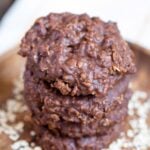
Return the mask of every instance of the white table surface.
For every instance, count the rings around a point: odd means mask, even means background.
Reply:
[[[92,16],[98,16],[106,21],[111,20],[117,22],[122,35],[126,39],[135,42],[144,46],[150,50],[150,0],[17,0],[12,6],[6,14],[3,19],[0,23],[0,55],[11,48],[18,44],[25,33],[30,27],[33,23],[36,18],[47,14],[50,12],[67,12],[65,11],[76,13],[87,13]]]

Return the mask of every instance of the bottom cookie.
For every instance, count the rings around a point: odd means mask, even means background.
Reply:
[[[66,136],[55,135],[55,134],[50,132],[47,128],[36,126],[35,129],[37,133],[37,140],[43,149],[44,150],[100,150],[108,147],[110,143],[116,139],[124,129],[124,122],[126,121],[124,121],[120,124],[118,124],[114,126],[109,129],[108,130],[107,134],[106,134],[99,136],[87,136],[80,138],[70,138]]]

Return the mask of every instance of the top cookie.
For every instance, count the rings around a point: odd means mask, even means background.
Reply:
[[[27,62],[29,67],[37,76],[39,78],[45,81],[48,86],[58,89],[63,95],[79,96],[80,95],[103,95],[107,94],[108,89],[112,88],[115,83],[119,80],[126,74],[135,73],[135,67],[133,59],[133,54],[127,43],[123,40],[121,36],[117,27],[116,23],[110,22],[105,22],[100,19],[96,17],[90,17],[86,14],[77,15],[69,13],[62,13],[58,14],[52,13],[47,16],[39,18],[34,24],[31,28],[26,34],[22,41],[19,54],[20,53],[22,56],[27,57]]]

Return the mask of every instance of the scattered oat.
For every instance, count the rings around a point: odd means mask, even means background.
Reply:
[[[16,117],[17,113],[23,112],[28,109],[27,108],[23,103],[21,99],[17,99],[14,95],[14,99],[8,99],[4,107],[0,109],[0,133],[4,133],[9,136],[10,139],[14,141],[18,140],[20,136],[20,133],[24,132],[23,131],[24,123],[22,122],[16,122]],[[18,93],[19,97],[22,97],[23,100],[22,94],[20,93]]]
[[[30,146],[29,148],[29,143],[27,141],[21,140],[16,142],[11,146],[12,150],[31,150]]]
[[[0,108],[0,133],[3,133],[7,135],[10,140],[12,140],[13,144],[11,145],[11,149],[14,150],[41,150],[41,148],[34,143],[29,143],[25,140],[24,139],[20,139],[20,137],[24,130],[24,122],[16,121],[17,117],[17,115],[25,112],[28,110],[26,105],[24,104],[22,90],[23,92],[23,85],[22,81],[19,80],[15,82],[15,87],[13,91],[14,96],[13,97],[13,98],[7,100],[5,105],[1,107]],[[35,132],[33,131],[30,132],[31,136],[35,136]]]
[[[30,143],[31,147],[35,147],[36,146],[34,142],[31,142],[31,145]]]
[[[35,131],[31,131],[30,134],[31,136],[35,136],[36,135]]]
[[[43,150],[38,146],[33,149],[34,150]]]
[[[127,133],[121,135],[121,136],[118,140],[114,142],[110,145],[109,150],[150,150],[150,127],[147,123],[146,120],[148,119],[150,111],[150,100],[146,92],[140,91],[135,91],[130,101],[128,106],[129,110],[128,109],[129,119],[129,124],[131,127],[132,128],[128,130]],[[136,116],[138,117],[135,117]]]

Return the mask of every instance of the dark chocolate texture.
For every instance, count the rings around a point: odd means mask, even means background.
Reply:
[[[127,116],[128,104],[131,94],[128,85],[132,75],[136,70],[134,62],[134,54],[127,44],[121,36],[116,24],[112,22],[105,22],[96,17],[90,17],[86,14],[77,15],[69,13],[52,13],[44,17],[38,19],[26,34],[22,40],[19,53],[27,59],[26,67],[24,75],[24,90],[25,100],[32,113],[32,117],[37,134],[37,138],[44,150],[100,150],[107,147],[111,142],[117,138],[122,130]]]
[[[116,84],[113,89],[111,89],[105,97],[87,96],[81,96],[75,97],[69,96],[65,96],[60,93],[52,88],[47,86],[47,85],[33,76],[30,71],[26,70],[25,75],[25,98],[28,105],[32,112],[34,121],[39,125],[46,126],[53,132],[57,131],[63,134],[67,135],[71,137],[80,137],[86,135],[93,135],[102,133],[107,132],[108,128],[124,120],[127,115],[127,110],[128,101],[130,97],[131,93],[128,89],[128,85],[130,76],[127,76]]]
[[[38,135],[37,139],[40,145],[42,146],[43,150],[101,150],[108,147],[109,144],[115,140],[124,129],[125,127],[125,123],[122,122],[121,124],[118,124],[107,130],[107,133],[100,136],[87,136],[80,138],[69,138],[65,136],[58,136],[49,132],[46,128],[36,127],[36,130]]]
[[[91,18],[85,14],[79,15],[75,15],[70,13],[66,13],[58,14],[52,13],[45,17],[39,18],[32,27],[27,33],[23,39],[21,45],[20,54],[27,57],[30,64],[30,68],[34,71],[36,70],[35,75],[36,73],[37,77],[48,82],[50,86],[57,89],[64,95],[70,95],[75,96],[92,94],[93,95],[103,95],[107,94],[108,89],[112,88],[114,84],[124,76],[124,74],[133,73],[135,72],[135,68],[133,58],[133,54],[127,43],[123,40],[115,23],[111,22],[104,22],[100,19],[96,17]]]

